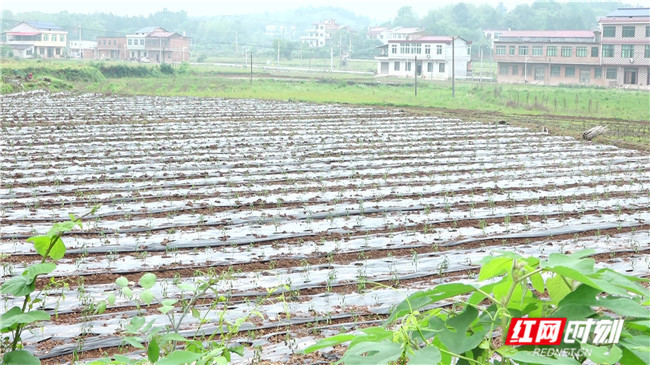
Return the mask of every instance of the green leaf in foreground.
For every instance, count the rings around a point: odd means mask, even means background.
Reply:
[[[155,285],[156,279],[156,275],[152,273],[146,273],[139,279],[139,283],[143,289],[149,289],[151,288]]]
[[[598,364],[613,364],[617,363],[622,356],[622,352],[620,348],[615,345],[610,346],[596,346],[585,343],[581,343],[581,347],[590,351],[588,352],[584,351],[588,354],[588,359]]]
[[[432,346],[427,346],[423,348],[418,350],[408,356],[409,362],[411,364],[438,364],[442,359],[440,351],[436,347]]]
[[[194,353],[189,351],[177,350],[174,351],[166,357],[161,359],[157,363],[157,365],[175,365],[188,364],[193,362],[199,359],[203,354]]]
[[[15,350],[5,354],[2,360],[2,365],[40,365],[41,363],[39,359],[27,351],[23,350]]]
[[[35,290],[35,282],[34,280],[24,276],[20,276],[9,279],[2,286],[0,290],[3,294],[10,294],[18,297],[21,296],[25,296],[31,293]]]
[[[474,286],[458,283],[452,283],[439,285],[432,289],[415,293],[399,304],[392,312],[390,317],[386,321],[387,324],[391,323],[409,313],[409,312],[445,299],[468,293],[475,290]]]
[[[342,362],[348,365],[358,364],[361,365],[375,365],[388,364],[398,359],[401,355],[402,350],[400,344],[390,341],[373,342],[363,342],[350,347],[345,353],[341,359]]]
[[[147,348],[147,355],[149,360],[153,363],[155,363],[159,358],[160,352],[160,348],[154,336],[150,342]]]
[[[304,353],[310,353],[320,349],[333,346],[338,345],[345,342],[350,341],[356,337],[355,335],[351,334],[341,334],[323,339],[319,341],[315,344],[308,347],[304,350]]]
[[[39,254],[43,257],[47,256],[54,260],[58,260],[62,258],[66,252],[66,248],[61,238],[57,236],[53,237],[47,236],[34,236],[27,239],[27,241],[34,243],[34,246],[38,254]],[[48,250],[54,238],[54,242],[48,254]]]

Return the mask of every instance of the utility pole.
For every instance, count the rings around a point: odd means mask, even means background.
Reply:
[[[452,37],[452,43],[451,41],[452,49],[452,93],[452,97],[455,97],[455,38],[457,37]]]
[[[253,55],[251,50],[250,59],[250,85],[252,85],[253,79]]]
[[[415,91],[415,95],[417,98],[417,75],[417,56],[415,56],[415,65],[414,69]]]
[[[340,57],[339,64],[339,69],[341,69],[342,65],[342,59],[343,61],[342,52],[342,31],[339,31],[339,59]]]
[[[278,68],[279,71],[280,54],[280,41],[278,38],[277,58],[277,63],[276,67]]]
[[[235,55],[238,55],[238,33],[236,30],[235,45]]]

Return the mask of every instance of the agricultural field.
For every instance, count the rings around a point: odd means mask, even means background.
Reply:
[[[140,313],[156,327],[174,326],[184,336],[220,334],[229,330],[222,325],[255,313],[232,334],[232,342],[245,345],[244,357],[233,355],[234,364],[264,361],[281,363],[332,362],[340,357],[340,350],[303,356],[300,351],[322,337],[381,323],[393,307],[413,292],[443,283],[475,281],[481,258],[506,249],[527,256],[547,257],[551,253],[593,248],[598,265],[641,278],[650,276],[650,156],[645,152],[598,144],[505,124],[405,112],[398,109],[245,99],[135,96],[37,92],[2,96],[2,142],[0,146],[0,248],[3,282],[40,259],[28,237],[46,233],[53,223],[67,220],[69,212],[81,217],[99,203],[101,207],[63,238],[68,249],[55,270],[37,281],[37,288],[47,290],[35,307],[51,313],[50,320],[22,334],[26,348],[48,364],[93,359],[118,353],[145,359],[145,352],[122,344],[130,318]],[[173,302],[193,296],[199,282],[211,282],[216,290],[199,293],[192,315],[173,321],[159,309],[180,310]],[[22,299],[3,295],[1,312],[22,304]],[[157,282],[145,285],[140,280],[144,273],[155,273]],[[150,301],[141,299],[146,285]]]

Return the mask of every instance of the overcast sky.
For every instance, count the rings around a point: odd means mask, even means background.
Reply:
[[[90,0],[29,0],[27,1],[3,1],[2,8],[16,12],[39,11],[50,13],[56,13],[65,10],[72,13],[85,13],[104,12],[118,15],[145,16],[165,8],[171,11],[186,10],[190,16],[209,15],[230,15],[237,14],[270,12],[293,9],[310,5],[315,6],[335,6],[348,9],[358,14],[379,20],[389,20],[395,17],[399,8],[408,4],[419,14],[425,15],[430,10],[448,3],[447,1],[425,0],[384,1],[380,0],[307,0],[303,1],[295,0],[234,0],[209,1],[189,0],[157,0],[153,1],[123,0],[94,1]],[[520,3],[532,3],[532,0],[502,0],[507,9],[511,9]],[[500,0],[465,0],[466,3],[488,3],[494,6],[498,4]]]

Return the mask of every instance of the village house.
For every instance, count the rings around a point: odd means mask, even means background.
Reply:
[[[326,19],[322,21],[317,23],[313,23],[313,28],[307,30],[307,36],[300,37],[302,43],[306,44],[310,47],[322,47],[330,43],[333,35],[340,30],[344,29],[345,27],[337,24],[334,19]]]
[[[146,62],[168,63],[189,61],[190,53],[190,39],[186,37],[159,27],[152,26],[141,29],[124,37],[117,37],[107,36],[97,37],[97,46],[95,58],[101,60],[126,60]]]
[[[621,8],[598,20],[602,34],[602,65],[605,69],[604,75],[608,86],[630,86],[634,85],[647,87],[650,83],[650,8]]]
[[[97,46],[97,42],[95,41],[74,40],[70,40],[68,47],[69,51],[68,54],[70,58],[86,59],[93,60],[95,54]]]
[[[497,82],[510,83],[530,83],[548,85],[573,84],[586,84],[603,85],[604,81],[600,64],[600,33],[594,31],[573,30],[569,31],[504,31],[495,42],[495,53],[494,58],[497,63]]]
[[[41,22],[21,22],[5,33],[6,37],[6,45],[10,47],[16,57],[23,58],[41,58],[48,59],[65,58],[67,55],[67,38],[68,32],[64,30],[60,27],[51,23]]]
[[[411,38],[389,40],[387,44],[378,47],[381,51],[381,55],[376,57],[378,75],[385,76],[420,77],[426,79],[433,79],[446,80],[452,78],[452,62],[454,62],[455,77],[460,78],[468,77],[471,71],[470,48],[472,43],[460,37],[440,36],[418,36]]]
[[[372,27],[368,29],[367,36],[370,39],[375,39],[380,40],[383,44],[387,44],[391,40],[404,40],[424,36],[424,30],[421,28],[397,27],[393,28],[381,27]]]

